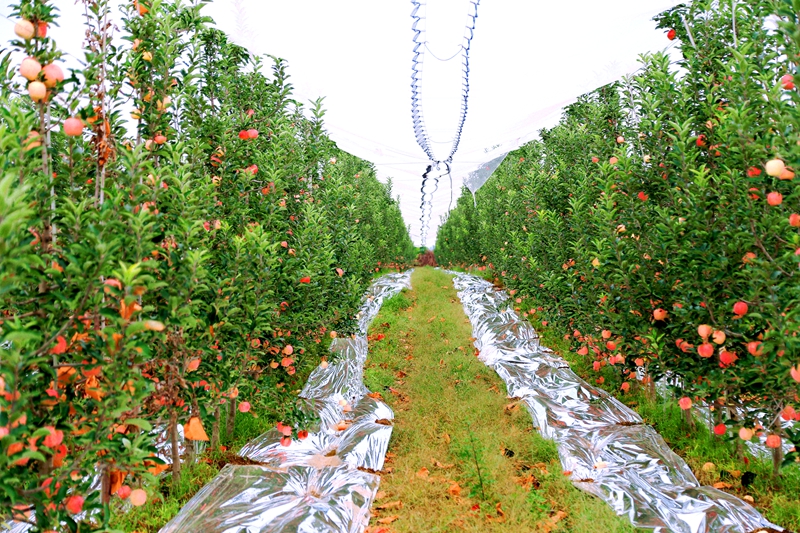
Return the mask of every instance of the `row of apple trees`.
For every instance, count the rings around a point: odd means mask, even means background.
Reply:
[[[782,443],[800,444],[800,434],[784,428],[786,422],[800,419],[800,188],[794,172],[800,167],[800,125],[797,60],[800,55],[799,2],[763,0],[744,3],[699,0],[660,15],[656,21],[678,45],[673,58],[663,52],[643,56],[641,70],[629,78],[586,95],[565,110],[561,123],[511,154],[477,194],[477,209],[470,195],[463,195],[439,231],[436,251],[439,262],[490,268],[508,286],[520,290],[547,321],[567,331],[577,353],[590,359],[596,372],[614,367],[623,393],[636,384],[636,368],[645,367],[648,381],[670,375],[681,407],[687,411],[697,402],[711,404],[716,419],[715,434],[748,440],[760,435],[774,451],[776,471],[784,461],[798,460],[797,452],[782,456]]]
[[[211,26],[199,0],[135,0],[112,15],[109,0],[84,0],[71,8],[86,11],[83,69],[66,70],[62,51],[48,33],[58,21],[57,1],[22,0],[12,5],[16,35],[0,60],[0,434],[0,516],[35,522],[37,530],[78,530],[85,531],[106,525],[112,497],[122,497],[139,506],[147,500],[148,482],[168,466],[154,454],[160,433],[176,444],[180,425],[188,441],[207,440],[216,447],[238,413],[275,417],[289,438],[303,438],[309,422],[295,409],[299,378],[326,360],[331,337],[350,334],[363,293],[378,269],[403,266],[417,255],[389,186],[378,182],[371,165],[337,149],[324,131],[321,102],[304,105],[294,100],[284,60],[265,65]],[[180,476],[179,446],[172,446],[172,476]]]

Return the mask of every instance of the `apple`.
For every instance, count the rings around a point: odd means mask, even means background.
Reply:
[[[723,423],[722,423],[715,426],[713,431],[715,435],[720,436],[724,436],[727,432],[727,426]]]
[[[74,495],[68,497],[65,502],[65,506],[68,511],[72,514],[77,514],[82,511],[85,499],[82,496]]]
[[[241,130],[238,135],[241,140],[247,140],[249,139],[249,135],[247,130]]]
[[[623,392],[628,392],[630,389],[630,383],[628,382],[624,382],[620,387]]]
[[[778,177],[784,172],[785,168],[785,163],[781,160],[776,158],[767,162],[765,166],[767,174],[774,177]]]
[[[136,489],[130,492],[129,498],[130,504],[136,507],[139,507],[145,504],[147,500],[147,493],[142,489]]]
[[[667,38],[671,41],[675,39],[676,37],[676,30],[674,29],[670,29],[667,34]]]
[[[686,397],[682,397],[679,401],[679,405],[682,410],[687,410],[691,409],[692,405],[692,402],[690,398]]]
[[[753,437],[755,432],[751,429],[742,427],[739,431],[738,434],[741,440],[750,441]]]
[[[747,344],[747,349],[750,354],[754,356],[758,356],[762,355],[763,351],[763,347],[761,341],[752,341]]]
[[[794,213],[789,216],[789,222],[790,226],[795,227],[800,227],[800,214]]]
[[[42,102],[46,100],[47,94],[47,89],[43,82],[36,81],[32,81],[28,86],[28,91],[29,95],[34,102]]]
[[[781,438],[779,435],[771,434],[766,439],[765,445],[769,448],[776,449],[781,447]]]
[[[613,341],[608,341],[606,344],[606,348],[610,351],[614,351],[617,347],[616,343]]]
[[[131,494],[132,490],[130,486],[128,485],[123,485],[118,489],[117,494],[120,498],[124,499],[128,498]]]
[[[243,413],[248,413],[251,409],[251,405],[249,402],[245,401],[238,404],[238,410]]]
[[[719,330],[715,330],[712,335],[712,339],[714,343],[720,345],[724,343],[726,339],[726,335],[723,331]]]
[[[712,331],[712,327],[708,325],[704,324],[699,326],[698,326],[697,330],[699,335],[704,339],[706,339],[711,335]]]
[[[15,24],[14,31],[17,36],[26,41],[31,40],[35,34],[35,30],[33,25],[29,20],[21,19]]]
[[[246,133],[247,133],[249,139],[256,139],[259,135],[259,134],[258,130],[254,129],[248,129]]]
[[[706,137],[704,134],[700,134],[702,135],[699,135],[696,141],[696,145],[701,148],[706,146]]]
[[[43,67],[44,78],[44,82],[47,87],[51,88],[55,87],[58,82],[63,82],[64,78],[64,74],[62,69],[56,64],[51,63]]]
[[[653,310],[653,316],[655,320],[662,321],[666,319],[667,315],[667,311],[661,308],[660,308]]]
[[[781,77],[781,83],[782,87],[786,90],[790,90],[795,88],[794,81],[794,76],[791,74],[786,74]]]
[[[47,35],[48,25],[47,23],[43,21],[39,21],[36,26],[37,32],[37,38],[45,38]]]
[[[71,117],[66,119],[63,126],[64,133],[68,136],[72,137],[76,137],[82,135],[83,130],[84,126],[82,121],[75,117]]]
[[[699,355],[704,358],[709,358],[713,356],[714,352],[714,348],[712,344],[706,342],[701,344],[697,349]]]
[[[773,206],[777,206],[781,204],[783,200],[782,194],[778,192],[771,192],[767,194],[767,201],[769,205]]]
[[[648,200],[648,195],[642,191],[640,191],[637,196],[643,202]]]
[[[167,137],[161,134],[159,134],[154,137],[154,142],[159,145],[164,145],[167,141]]]
[[[27,57],[21,62],[19,71],[21,75],[25,78],[30,81],[36,80],[42,70],[41,64],[35,59],[31,57]]]
[[[748,313],[748,304],[742,301],[738,301],[740,302],[735,303],[733,307],[733,311],[735,315],[742,316]]]
[[[612,332],[609,330],[603,330],[601,334],[603,339],[607,340],[608,339],[612,336]]]
[[[36,131],[31,131],[26,138],[25,142],[23,144],[24,148],[26,151],[30,150],[34,148],[41,147],[42,143],[41,139],[41,135]]]
[[[779,179],[784,180],[791,180],[795,177],[795,173],[791,170],[789,168],[785,168],[783,172],[780,174]]]
[[[599,162],[599,158],[597,157],[592,157],[591,161],[593,162],[591,163],[597,163]]]
[[[616,140],[617,143],[620,144],[624,143],[625,141],[624,137],[620,135],[620,136],[617,137]]]
[[[613,165],[617,164],[618,162],[618,158],[616,157],[612,157],[609,159],[609,163]]]

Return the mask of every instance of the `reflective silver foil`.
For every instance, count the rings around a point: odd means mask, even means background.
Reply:
[[[358,469],[378,471],[382,469],[392,430],[393,412],[388,405],[370,396],[363,382],[363,371],[367,356],[367,328],[378,313],[384,301],[410,286],[411,272],[385,275],[373,283],[357,316],[359,332],[351,337],[334,339],[331,346],[335,363],[313,370],[300,396],[303,409],[318,416],[319,424],[309,430],[309,436],[301,441],[295,440],[288,446],[281,445],[281,434],[274,428],[249,442],[239,451],[240,455],[264,464],[264,466],[227,466],[205,487],[195,495],[179,513],[159,533],[204,533],[331,532],[353,533],[363,531],[369,520],[369,510],[380,482],[380,477]]]
[[[538,430],[546,437],[556,441],[562,466],[577,487],[600,498],[609,504],[617,514],[627,516],[634,526],[662,532],[697,533],[748,533],[763,527],[781,528],[767,521],[749,504],[729,494],[710,487],[700,485],[686,463],[669,448],[661,436],[650,426],[643,424],[640,416],[604,391],[588,384],[571,371],[565,361],[540,344],[535,330],[515,313],[506,293],[498,290],[490,283],[476,276],[451,271],[465,311],[472,324],[480,359],[495,370],[506,383],[509,396],[521,398],[527,407]]]

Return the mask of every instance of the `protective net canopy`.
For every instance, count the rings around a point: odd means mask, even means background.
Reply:
[[[670,44],[662,30],[656,30],[652,17],[678,3],[670,0],[632,0],[556,2],[476,2],[472,0],[428,0],[424,2],[379,2],[356,0],[343,5],[319,0],[274,1],[270,0],[215,0],[207,11],[237,43],[259,54],[267,53],[287,59],[297,94],[309,99],[325,95],[326,127],[339,147],[374,163],[382,180],[391,177],[413,239],[421,244],[420,183],[431,159],[419,145],[412,118],[412,62],[416,38],[421,63],[415,71],[419,78],[419,104],[434,160],[446,160],[456,138],[464,99],[464,48],[472,22],[471,15],[477,11],[468,57],[469,79],[468,111],[450,167],[456,197],[465,182],[474,190],[488,177],[479,172],[491,161],[535,138],[540,128],[555,125],[563,108],[579,96],[636,71],[639,54],[656,51]],[[446,213],[451,202],[450,183],[446,176],[431,199],[428,241],[433,242],[440,217]],[[418,21],[411,17],[416,6]]]
[[[425,208],[430,219],[427,241],[433,243],[439,221],[451,204],[451,182],[456,197],[465,183],[473,192],[485,181],[487,164],[536,137],[541,128],[555,125],[563,109],[579,96],[636,71],[638,55],[663,49],[670,43],[651,18],[678,3],[674,0],[576,0],[567,4],[556,2],[494,2],[474,0],[422,0],[387,2],[353,0],[344,5],[324,0],[213,0],[203,10],[232,40],[255,54],[286,58],[296,99],[307,102],[324,96],[326,129],[340,148],[375,164],[380,180],[391,178],[414,242],[422,244],[421,180],[431,162],[444,161],[457,148],[447,166],[451,174],[435,171],[441,182]],[[67,0],[59,4],[62,19],[53,34],[63,49],[81,58],[83,7]],[[428,154],[420,144],[420,133],[430,149]],[[2,23],[9,34],[12,23],[5,18]]]

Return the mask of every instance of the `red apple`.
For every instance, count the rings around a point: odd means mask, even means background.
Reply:
[[[21,62],[19,71],[21,75],[25,78],[30,81],[36,80],[42,70],[41,64],[35,59],[31,57],[27,57]]]
[[[789,90],[794,89],[795,87],[794,82],[794,78],[792,74],[785,74],[785,75],[781,77],[781,84],[784,89]]]
[[[662,321],[666,319],[667,315],[667,311],[661,308],[657,309],[653,311],[653,316],[655,320]]]
[[[57,83],[64,81],[64,74],[62,69],[56,64],[51,63],[43,67],[44,81],[45,85],[49,88],[55,87]]]
[[[777,206],[781,204],[783,200],[783,195],[779,192],[771,192],[767,194],[767,201],[769,205],[773,206]]]
[[[35,30],[33,25],[29,20],[21,19],[15,24],[14,31],[17,36],[26,41],[31,40],[35,35]]]
[[[742,301],[738,301],[740,302],[735,303],[733,307],[733,311],[735,315],[742,316],[748,313],[748,304]]]
[[[66,135],[72,137],[76,137],[82,135],[83,130],[84,126],[83,122],[79,119],[75,117],[71,117],[66,119],[63,125],[63,130]]]
[[[36,81],[32,81],[28,86],[28,92],[31,99],[35,102],[43,102],[47,97],[47,89],[43,82]]]
[[[676,31],[675,29],[671,29],[668,31],[667,38],[672,41],[673,40],[676,38]]]

